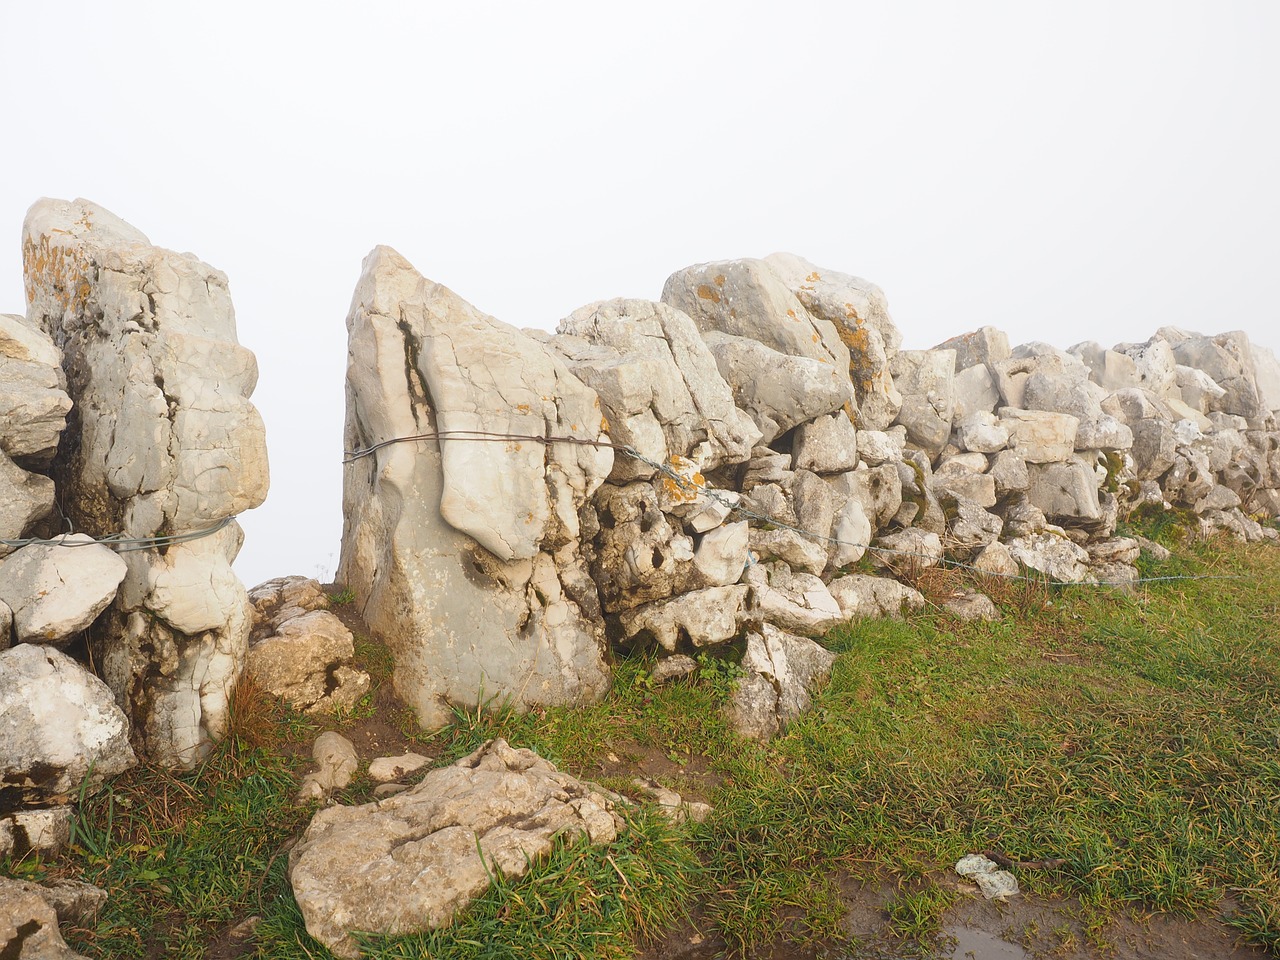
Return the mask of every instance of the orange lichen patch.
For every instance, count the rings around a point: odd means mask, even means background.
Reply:
[[[702,284],[697,289],[697,296],[701,299],[708,300],[714,303],[722,302],[719,293],[708,285]]]
[[[77,247],[50,244],[48,236],[41,236],[38,242],[29,240],[23,244],[24,290],[28,303],[34,302],[37,290],[42,289],[51,295],[63,310],[75,314],[82,313],[91,293],[88,275],[90,264],[81,257]]]
[[[515,406],[516,411],[522,414],[531,414],[532,412],[531,407],[525,403],[520,403]]]
[[[602,414],[600,422],[600,432],[604,434],[608,434],[610,426],[606,416]]]
[[[856,425],[857,421],[857,410],[852,400],[844,404],[842,408],[849,420]]]
[[[817,343],[821,340],[818,334],[815,333],[811,335],[812,342]]]
[[[805,277],[806,282],[817,282],[821,280],[821,275],[816,271],[814,271]]]
[[[846,319],[854,320],[859,326],[865,321],[858,314],[853,304],[846,302],[845,306],[846,314]]]
[[[673,502],[680,503],[694,502],[700,494],[706,483],[704,476],[698,471],[696,463],[680,455],[673,455],[668,458],[668,465],[677,476],[663,475],[664,491]]]
[[[726,281],[726,277],[723,275],[717,275],[714,279],[714,283],[719,287],[723,287]]]

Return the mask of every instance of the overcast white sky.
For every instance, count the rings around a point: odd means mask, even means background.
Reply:
[[[255,399],[267,423],[273,487],[265,506],[241,518],[248,539],[236,569],[249,585],[280,574],[331,575],[339,548],[345,316],[363,256],[378,242],[395,246],[422,271],[506,322],[549,328],[580,304],[619,295],[656,298],[668,273],[690,263],[788,250],[881,284],[908,347],[923,347],[990,322],[1018,341],[1144,340],[1163,323],[1211,332],[1239,328],[1275,349],[1280,337],[1280,2],[1132,2],[638,3],[57,3],[0,2],[0,228],[11,238],[0,256],[0,312],[24,312],[19,241],[23,213],[38,196],[89,197],[137,226],[159,245],[192,251],[229,274],[242,342],[257,353],[262,377]]]

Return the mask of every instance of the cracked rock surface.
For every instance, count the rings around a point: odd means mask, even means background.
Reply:
[[[317,813],[289,857],[289,879],[309,933],[341,957],[357,957],[360,951],[350,935],[354,930],[399,935],[441,926],[488,888],[493,871],[505,877],[523,877],[530,863],[549,854],[556,837],[587,835],[594,844],[611,843],[623,824],[613,812],[616,797],[561,772],[529,750],[512,748],[499,738],[449,766],[433,770],[417,785],[378,802],[353,807],[335,806]]]
[[[22,243],[28,321],[49,335],[62,353],[68,393],[75,404],[78,437],[52,469],[75,530],[97,537],[118,534],[140,538],[205,530],[263,502],[268,487],[263,421],[249,400],[257,378],[256,358],[238,343],[226,276],[192,256],[154,247],[142,233],[91,201],[41,200],[32,205],[24,223]],[[89,637],[96,664],[130,717],[135,745],[159,763],[192,766],[226,730],[229,693],[243,666],[250,619],[244,589],[230,567],[242,541],[239,527],[231,523],[205,539],[121,554],[128,568],[115,599]]]

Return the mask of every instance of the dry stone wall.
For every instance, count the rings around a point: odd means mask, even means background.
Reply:
[[[617,300],[587,305],[563,320],[554,334],[513,330],[422,277],[393,252],[381,247],[370,256],[349,319],[347,448],[358,455],[347,466],[341,577],[398,653],[397,684],[430,727],[448,719],[449,705],[501,700],[520,708],[596,698],[605,688],[610,653],[648,648],[686,673],[690,654],[734,651],[745,672],[730,712],[745,734],[768,737],[804,708],[832,659],[813,639],[849,617],[893,614],[924,599],[900,580],[938,563],[963,564],[993,576],[1034,575],[1067,582],[1133,583],[1142,543],[1115,535],[1117,521],[1144,502],[1187,511],[1202,532],[1225,530],[1249,540],[1278,538],[1268,520],[1280,513],[1280,364],[1238,332],[1209,336],[1164,327],[1144,344],[1016,345],[990,326],[924,350],[903,350],[882,291],[863,279],[821,268],[791,254],[697,265],[672,274],[659,301]],[[993,616],[987,598],[969,594],[954,603],[956,616]]]
[[[40,200],[29,211],[21,236],[28,312],[0,315],[0,572],[0,854],[55,847],[66,840],[70,802],[82,788],[130,768],[140,757],[178,768],[193,765],[227,729],[230,690],[244,669],[252,608],[230,565],[242,541],[234,516],[263,502],[268,485],[263,425],[249,398],[257,378],[254,356],[238,344],[226,276],[192,256],[156,248],[136,229],[90,201]]]

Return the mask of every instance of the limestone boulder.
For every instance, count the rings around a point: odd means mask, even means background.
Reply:
[[[1052,520],[1074,519],[1085,520],[1098,520],[1102,514],[1099,498],[1099,482],[1092,467],[1078,457],[1067,461],[1047,463],[1032,463],[1028,465],[1030,480],[1027,496],[1029,501]]]
[[[297,796],[299,802],[327,799],[334,791],[343,789],[350,783],[359,767],[359,760],[352,742],[335,731],[326,731],[318,736],[314,743],[312,753],[316,768],[306,773]]]
[[[291,617],[273,626],[267,636],[251,637],[246,670],[258,687],[304,713],[321,713],[354,706],[370,689],[370,676],[353,665],[354,639],[350,630],[331,612],[318,610]]]
[[[873,562],[879,567],[886,568],[896,573],[915,573],[938,565],[945,554],[940,536],[936,533],[913,528],[909,528],[880,536],[875,543],[871,552]]]
[[[987,545],[972,559],[972,565],[977,572],[993,577],[1006,578],[1017,576],[1019,572],[1018,564],[1013,558],[1007,546],[1001,542],[997,541]]]
[[[1143,343],[1128,343],[1116,345],[1115,351],[1132,358],[1137,375],[1137,387],[1148,391],[1161,398],[1166,398],[1177,394],[1175,371],[1178,362],[1168,341],[1160,336],[1156,336]]]
[[[0,955],[9,960],[84,960],[83,956],[73,951],[68,947],[59,930],[57,913],[36,885],[0,876]]]
[[[863,468],[832,478],[833,486],[842,497],[857,500],[873,529],[882,529],[899,512],[903,501],[903,487],[897,463],[889,462],[876,467]]]
[[[860,461],[872,467],[901,460],[904,450],[906,435],[905,428],[898,427],[894,430],[884,431],[863,430],[858,433],[858,453]]]
[[[1132,427],[1137,421],[1145,419],[1156,419],[1171,420],[1175,419],[1172,411],[1162,398],[1147,390],[1139,388],[1126,388],[1112,392],[1101,403],[1103,412]]]
[[[1163,475],[1176,461],[1178,444],[1171,420],[1150,417],[1131,424],[1134,441],[1131,450],[1136,475],[1139,480],[1154,480]]]
[[[37,804],[76,793],[86,781],[92,788],[132,767],[137,760],[129,741],[128,722],[106,685],[60,651],[44,645],[21,644],[0,652],[0,807],[18,801]]]
[[[901,396],[893,381],[889,365],[901,346],[901,334],[890,317],[886,299],[880,288],[858,277],[817,266],[791,254],[772,254],[765,260],[814,318],[831,322],[849,352],[849,369],[856,396],[858,427],[879,431],[893,422],[901,405]]]
[[[59,459],[60,495],[76,528],[96,538],[117,533],[133,538],[202,533],[203,538],[125,553],[128,569],[115,600],[90,633],[90,646],[101,673],[129,713],[135,744],[160,763],[192,765],[227,728],[229,694],[243,667],[249,627],[248,602],[231,565],[243,538],[232,517],[261,503],[267,494],[268,473],[263,422],[249,399],[258,379],[255,357],[237,343],[235,319],[226,276],[193,256],[154,247],[140,231],[89,201],[40,200],[28,211],[22,238],[28,321],[50,335],[64,354],[67,390],[77,409],[79,440]]]
[[[1260,403],[1268,411],[1273,413],[1280,412],[1280,362],[1273,351],[1257,344],[1251,344],[1251,351],[1256,377],[1256,384]]]
[[[904,400],[896,421],[906,428],[908,439],[932,457],[940,453],[950,436],[955,406],[954,382],[955,370],[955,352],[948,350],[929,351],[900,351],[891,362],[891,372]]]
[[[1059,528],[1018,537],[1008,541],[1006,545],[1012,558],[1018,563],[1055,581],[1066,583],[1078,583],[1089,582],[1093,579],[1088,566],[1090,558],[1086,550],[1068,539]]]
[[[598,394],[613,441],[632,446],[651,460],[664,464],[672,454],[696,460],[700,468],[710,470],[723,464],[745,461],[761,434],[749,417],[735,406],[732,391],[719,373],[715,361],[690,317],[665,303],[620,299],[585,306],[561,321],[550,345],[565,358],[574,374]],[[651,475],[653,470],[633,458],[615,457],[612,479],[616,482]]]
[[[694,265],[672,274],[664,285],[662,301],[689,315],[703,335],[716,332],[754,341],[785,357],[804,358],[831,367],[845,383],[849,383],[849,352],[831,321],[812,316],[765,260],[740,259]],[[732,386],[735,380],[726,376]]]
[[[813,421],[801,425],[796,429],[792,445],[793,469],[810,471],[821,474],[838,473],[856,469],[859,459],[858,454],[857,431],[852,421],[842,412],[821,416]]]
[[[837,656],[810,639],[794,636],[766,622],[760,631],[749,633],[742,664],[747,676],[739,681],[730,699],[728,712],[731,723],[744,735],[756,739],[767,740],[809,709],[814,689],[829,676]]]
[[[1048,411],[1003,407],[999,412],[1000,420],[1007,430],[1010,438],[1010,448],[1029,463],[1044,463],[1070,460],[1075,450],[1079,419],[1072,415]]]
[[[425,279],[396,251],[379,246],[366,258],[348,318],[346,449],[356,452],[396,438],[433,433],[433,439],[388,445],[347,463],[344,470],[344,531],[337,578],[354,591],[363,618],[395,655],[394,685],[428,729],[449,720],[451,703],[473,705],[496,695],[518,708],[595,700],[608,688],[597,594],[582,553],[580,515],[613,466],[613,450],[593,445],[605,438],[599,399],[555,353],[519,331],[483,314],[447,288]],[[567,438],[568,442],[542,442],[525,438]]]
[[[753,611],[755,616],[788,632],[815,637],[821,636],[844,619],[842,612],[822,580],[814,574],[793,572],[785,563],[773,562],[753,564],[744,575],[744,582],[752,589]]]
[[[66,391],[67,383],[61,365],[62,355],[46,332],[22,318],[14,315],[0,314],[0,452],[27,465],[48,463],[55,454],[73,402]]]
[[[1029,489],[1030,479],[1027,460],[1013,450],[1003,450],[990,457],[988,473],[992,478],[995,485],[997,498],[1004,498],[1012,494],[1023,493]]]
[[[851,574],[833,579],[827,587],[839,606],[842,614],[847,619],[888,617],[901,618],[905,610],[917,610],[923,608],[925,600],[920,592],[893,579],[862,574]]]
[[[57,854],[70,842],[71,828],[75,815],[75,809],[68,804],[58,806],[15,810],[7,816],[0,816],[0,857],[8,856],[23,857],[32,852],[50,856]]]
[[[976,414],[989,414],[1000,404],[1001,396],[995,380],[986,365],[980,364],[958,371],[954,379],[954,417],[958,420]]]
[[[694,542],[659,506],[659,495],[649,483],[637,482],[620,487],[609,484],[600,490],[595,506],[599,528],[591,555],[591,574],[599,590],[600,601],[607,612],[616,612],[668,597],[699,585]]]
[[[829,359],[818,359],[802,354],[785,354],[758,340],[711,330],[703,335],[720,372],[732,389],[735,403],[752,418],[761,435],[762,442],[767,443],[796,426],[824,415],[852,408],[853,389],[846,372]]]
[[[127,564],[114,551],[82,533],[61,537],[53,544],[29,544],[0,562],[0,599],[13,610],[13,629],[18,643],[45,643],[61,647],[66,645],[74,635],[87,628],[112,601],[127,572]]]
[[[691,591],[672,598],[634,607],[621,613],[617,619],[623,636],[633,645],[649,637],[668,652],[719,645],[738,637],[742,627],[752,616],[751,588],[736,584]]]
[[[623,823],[613,811],[616,797],[566,775],[529,750],[515,749],[499,738],[453,764],[429,772],[419,784],[378,802],[351,807],[335,805],[317,813],[289,856],[289,879],[308,932],[340,957],[357,957],[360,951],[351,933],[358,931],[400,936],[445,925],[489,887],[494,876],[522,877],[532,864],[548,855],[556,841],[582,836],[597,844],[612,843]]]
[[[1194,407],[1200,406],[1191,400],[1205,400],[1204,412],[1211,409],[1252,419],[1260,418],[1270,412],[1258,391],[1253,349],[1248,337],[1243,331],[1234,331],[1211,337],[1191,335],[1173,345],[1172,352],[1178,364],[1201,371],[1213,381],[1221,393],[1208,389],[1202,397],[1194,386],[1189,390],[1179,390],[1180,398]],[[1180,387],[1175,366],[1175,384]]]
[[[710,586],[718,586],[737,583],[749,559],[749,532],[747,520],[720,526],[702,535],[699,539],[694,551],[693,564],[697,580]]]
[[[977,411],[959,418],[953,425],[953,436],[962,450],[989,454],[999,452],[1007,447],[1009,442],[1009,432],[1007,427],[1003,424],[989,411]]]
[[[1131,428],[1113,416],[1102,414],[1098,417],[1081,420],[1078,425],[1075,444],[1077,451],[1086,450],[1110,450],[1116,451],[1132,449],[1134,442],[1134,436]]]
[[[1122,389],[1139,387],[1141,380],[1134,357],[1105,348],[1094,342],[1084,342],[1068,348],[1068,352],[1084,363],[1089,372],[1089,378],[1108,393]]]

